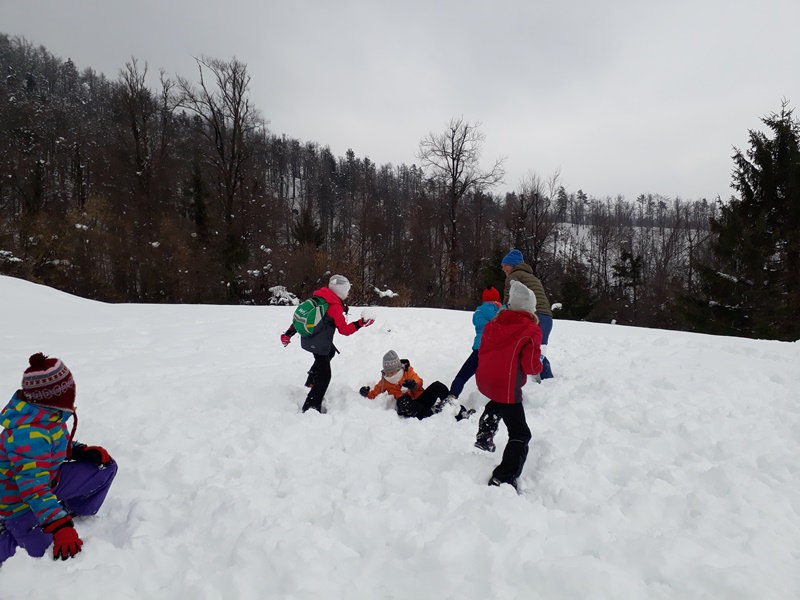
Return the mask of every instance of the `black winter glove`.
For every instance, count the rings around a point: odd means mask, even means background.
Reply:
[[[367,397],[370,390],[369,386],[364,386],[359,389],[360,396]]]
[[[406,379],[403,383],[403,388],[404,386],[407,390],[412,391],[417,389],[418,385],[416,381],[412,379]]]

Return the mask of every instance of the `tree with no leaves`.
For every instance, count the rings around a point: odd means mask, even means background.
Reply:
[[[452,299],[456,295],[458,262],[460,247],[458,220],[464,198],[470,193],[479,192],[492,187],[502,182],[505,172],[503,165],[505,157],[498,158],[489,170],[481,169],[481,158],[486,135],[480,130],[480,122],[470,123],[461,117],[451,119],[443,133],[431,132],[420,141],[417,155],[430,178],[436,182],[444,198],[444,225],[446,233],[447,257],[447,291]]]
[[[264,120],[249,98],[250,77],[247,71],[247,65],[234,58],[229,62],[216,59],[196,58],[199,74],[199,87],[180,76],[177,81],[178,95],[178,106],[187,109],[196,115],[197,129],[207,143],[206,160],[214,177],[215,188],[219,190],[222,202],[223,219],[226,229],[224,255],[225,268],[230,270],[235,266],[244,262],[247,250],[241,238],[242,226],[234,222],[235,215],[241,215],[244,208],[243,191],[244,181],[254,153],[254,139],[265,127]],[[214,83],[205,81],[209,73]]]
[[[547,243],[552,236],[556,225],[555,202],[560,189],[560,168],[557,168],[546,181],[532,170],[523,177],[518,192],[507,197],[507,227],[512,238],[513,246],[521,250],[527,261],[536,274]]]

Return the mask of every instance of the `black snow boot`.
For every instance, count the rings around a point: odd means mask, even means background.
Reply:
[[[470,409],[462,405],[461,404],[459,412],[455,417],[455,421],[460,421],[465,419],[469,419],[476,411],[474,409]]]
[[[488,452],[494,452],[496,448],[493,439],[499,425],[500,417],[495,413],[485,410],[479,420],[478,431],[476,437],[475,447]]]
[[[302,408],[302,412],[304,413],[312,409],[320,413],[324,414],[325,412],[322,406],[322,399],[318,402],[311,398],[307,398],[304,403]]]

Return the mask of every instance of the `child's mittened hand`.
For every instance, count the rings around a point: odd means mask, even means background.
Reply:
[[[281,342],[284,347],[288,346],[291,340],[291,339],[288,335],[284,333],[285,334],[281,334],[280,339]]]
[[[407,379],[403,382],[403,386],[406,390],[413,391],[417,389],[418,385],[416,381],[412,379]]]
[[[106,449],[100,446],[89,446],[79,443],[75,443],[72,448],[71,458],[77,462],[86,462],[98,465],[108,465],[113,461]]]
[[[360,395],[364,397],[368,397],[369,390],[370,390],[369,386],[362,386],[359,391]]]

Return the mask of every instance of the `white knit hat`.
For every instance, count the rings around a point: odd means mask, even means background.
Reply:
[[[526,311],[532,314],[536,312],[536,307],[537,301],[534,292],[517,280],[510,281],[510,287],[508,307],[513,310],[519,310]]]
[[[344,275],[332,275],[328,284],[328,288],[332,290],[341,300],[345,300],[349,294],[351,286],[350,282]]]

